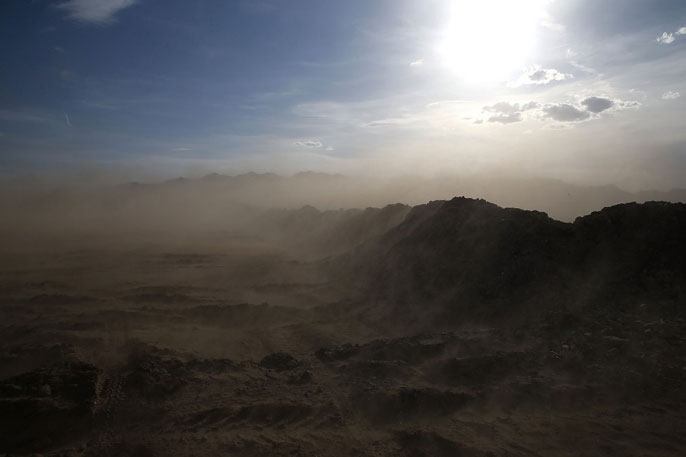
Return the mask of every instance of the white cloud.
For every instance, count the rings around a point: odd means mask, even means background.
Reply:
[[[663,32],[663,34],[656,39],[658,43],[665,44],[670,44],[674,42],[675,40],[674,34],[665,32]]]
[[[322,148],[323,144],[319,141],[313,140],[303,140],[299,141],[296,141],[294,144],[295,146],[309,148],[315,149]]]
[[[114,21],[114,16],[120,11],[135,4],[137,0],[67,0],[57,5],[58,8],[66,10],[71,18],[78,21],[98,24],[102,24]]]
[[[664,100],[672,100],[680,98],[681,96],[680,92],[676,91],[668,91],[664,93],[663,94],[661,98]]]
[[[548,69],[537,65],[532,67],[515,81],[509,83],[508,86],[513,87],[518,87],[524,85],[543,85],[548,84],[554,81],[560,81],[573,78],[573,75],[564,73],[552,68]]]
[[[422,66],[424,62],[424,59],[422,58],[419,59],[410,63],[410,66],[414,67],[418,66]]]
[[[673,33],[663,32],[663,34],[656,39],[658,43],[663,44],[670,44],[675,41],[677,37],[686,35],[686,26],[680,28]]]

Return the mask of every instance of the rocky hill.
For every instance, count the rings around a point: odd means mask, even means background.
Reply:
[[[573,309],[590,305],[639,306],[647,300],[670,306],[683,299],[686,282],[686,243],[682,240],[686,221],[686,205],[657,202],[623,204],[607,208],[567,223],[556,221],[541,212],[499,207],[489,202],[461,197],[414,207],[403,222],[379,239],[332,263],[336,273],[344,271],[356,282],[364,281],[366,294],[371,290],[379,299],[392,303],[394,307],[417,307],[441,318],[524,316],[523,310]]]

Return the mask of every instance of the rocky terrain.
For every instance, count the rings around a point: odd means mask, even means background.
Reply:
[[[261,213],[262,222],[279,228],[280,238],[213,231],[169,235],[132,233],[117,238],[57,232],[35,241],[19,234],[3,235],[0,277],[0,455],[89,456],[565,456],[677,456],[686,454],[686,313],[684,305],[686,290],[686,205],[655,202],[613,206],[564,224],[542,213],[502,207],[480,200],[457,198],[418,206],[330,212],[309,208]]]

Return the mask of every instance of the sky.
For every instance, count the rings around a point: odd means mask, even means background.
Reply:
[[[46,170],[98,166],[150,169],[172,174],[206,171],[257,171],[294,172],[302,170],[388,175],[497,172],[552,177],[580,183],[617,184],[630,190],[686,187],[686,2],[679,0],[233,0],[5,0],[0,7],[0,57],[0,176]]]

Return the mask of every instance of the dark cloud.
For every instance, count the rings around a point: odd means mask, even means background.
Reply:
[[[561,103],[563,104],[556,104],[546,105],[542,110],[544,116],[560,122],[576,122],[585,120],[589,118],[590,114],[586,111],[569,104]]]
[[[523,121],[522,120],[522,116],[520,112],[508,114],[503,114],[503,113],[492,116],[488,118],[488,122],[495,122],[503,124],[509,124]]]
[[[523,112],[535,110],[535,117],[546,118],[559,122],[578,122],[587,120],[611,108],[622,109],[638,108],[641,104],[636,101],[626,101],[597,96],[591,96],[583,99],[579,106],[567,103],[554,103],[542,105],[534,101],[523,103],[500,102],[495,104],[483,107],[483,111],[492,115],[485,120],[505,124],[520,122],[524,119]]]
[[[596,114],[606,110],[614,106],[615,102],[613,100],[606,98],[593,96],[582,100],[581,104],[585,107],[587,111],[591,112]]]
[[[516,103],[512,104],[508,102],[500,102],[493,105],[484,107],[482,111],[488,112],[504,114],[514,114],[520,111],[519,104]]]
[[[534,101],[531,101],[521,106],[521,111],[526,111],[538,108],[540,107],[540,104]]]

